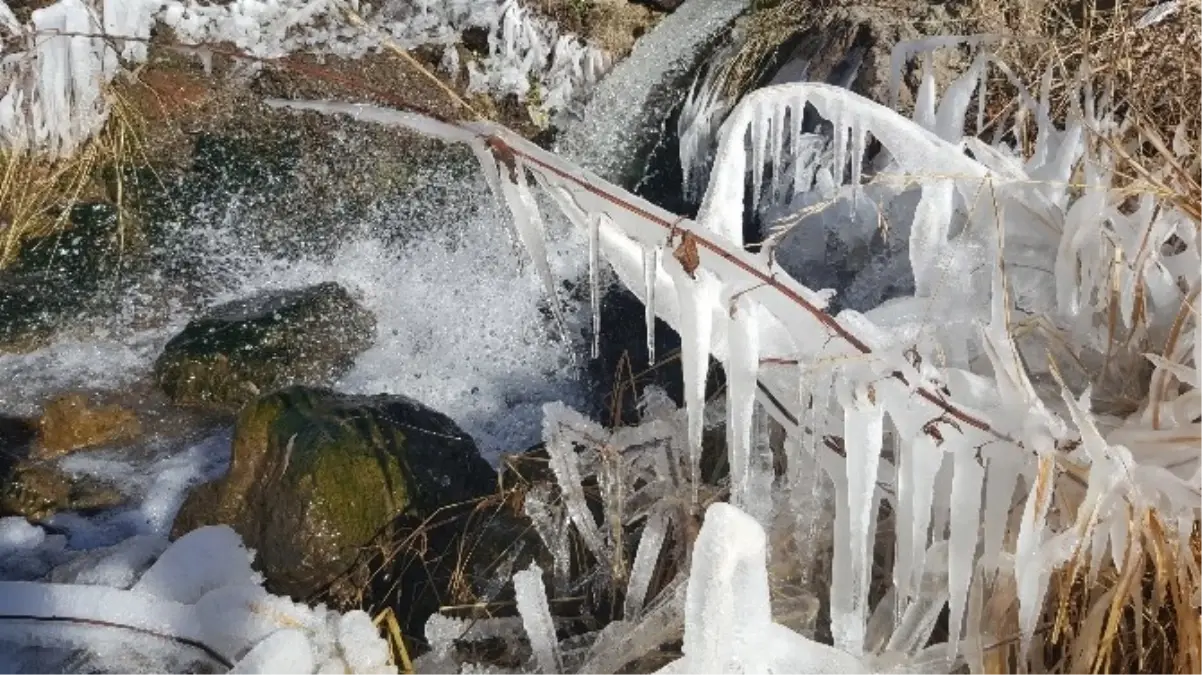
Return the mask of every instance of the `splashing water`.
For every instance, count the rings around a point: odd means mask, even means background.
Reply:
[[[45,398],[66,389],[119,389],[147,376],[162,345],[204,307],[264,291],[335,281],[349,288],[377,318],[377,339],[335,387],[350,393],[402,393],[448,414],[473,436],[491,460],[501,451],[520,451],[538,440],[541,404],[557,400],[585,406],[587,384],[581,378],[578,354],[583,353],[583,325],[569,325],[570,343],[565,343],[545,314],[545,292],[536,275],[526,273],[527,259],[515,246],[506,216],[481,195],[488,191],[479,175],[454,171],[452,154],[444,164],[425,171],[418,194],[393,195],[354,225],[329,224],[330,232],[293,233],[294,243],[311,244],[310,237],[340,237],[327,254],[309,253],[291,257],[258,242],[254,231],[266,228],[255,209],[225,195],[212,195],[170,234],[162,246],[190,259],[201,290],[197,293],[177,291],[154,272],[134,282],[128,297],[149,296],[145,303],[131,301],[114,316],[91,316],[69,325],[50,345],[26,354],[0,356],[0,379],[8,384],[0,394],[0,413],[33,415]],[[552,273],[556,280],[576,280],[586,273],[585,238],[552,226],[547,234]],[[167,312],[150,327],[142,326],[147,304],[168,304]],[[172,292],[186,297],[163,300]]]

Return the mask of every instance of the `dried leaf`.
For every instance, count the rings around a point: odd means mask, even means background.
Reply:
[[[490,151],[500,164],[506,166],[509,170],[509,180],[516,183],[518,175],[517,161],[513,150],[506,142],[496,136],[491,136],[487,139],[486,144]]]
[[[685,271],[690,277],[695,279],[695,271],[700,264],[700,260],[697,245],[696,236],[688,230],[683,231],[681,242],[674,250],[674,257],[682,266]]]

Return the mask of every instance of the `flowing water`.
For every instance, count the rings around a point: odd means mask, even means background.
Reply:
[[[350,393],[403,393],[447,414],[475,438],[490,461],[502,452],[521,451],[539,440],[542,404],[558,400],[592,415],[599,412],[612,375],[587,362],[587,243],[566,224],[551,223],[549,246],[554,274],[570,307],[567,340],[555,332],[540,283],[515,239],[507,213],[492,200],[469,152],[436,147],[409,172],[401,188],[381,189],[368,210],[313,209],[323,187],[294,180],[255,181],[238,177],[192,187],[200,196],[152,225],[155,235],[140,264],[113,282],[101,309],[65,322],[49,344],[29,353],[0,355],[0,414],[35,416],[48,398],[65,391],[147,391],[154,360],[166,342],[206,307],[257,293],[335,280],[346,287],[377,317],[377,338],[334,387]],[[692,0],[641,39],[632,56],[617,67],[563,134],[565,155],[607,175],[621,158],[644,152],[665,119],[664,101],[680,100],[687,73],[719,33],[746,5],[745,0]],[[138,533],[164,533],[189,487],[221,475],[228,461],[230,429],[203,427],[166,442],[156,438],[119,452],[99,451],[68,460],[66,470],[112,480],[133,499],[127,507],[89,519],[62,512],[51,520],[78,547],[104,545]],[[618,344],[642,345],[642,309],[617,292],[606,298],[607,341]],[[366,151],[353,123],[332,123],[329,144],[321,150],[331,156]],[[324,214],[272,222],[279,212]]]

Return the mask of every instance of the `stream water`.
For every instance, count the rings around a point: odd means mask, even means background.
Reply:
[[[380,192],[369,211],[296,225],[272,223],[267,202],[303,210],[316,193],[305,184],[233,180],[202,186],[200,198],[153,226],[156,233],[145,263],[114,283],[103,309],[67,321],[48,345],[27,353],[0,355],[0,414],[34,416],[51,396],[67,391],[119,391],[135,398],[147,389],[154,360],[168,340],[205,307],[258,293],[336,280],[351,290],[377,318],[376,339],[335,386],[349,393],[403,393],[447,414],[476,439],[487,458],[525,449],[539,440],[542,404],[558,400],[594,416],[603,411],[615,361],[588,362],[587,245],[582,236],[562,223],[550,231],[551,266],[569,301],[569,339],[559,337],[548,318],[543,290],[514,237],[508,215],[491,198],[469,152],[447,148],[412,169],[403,188]],[[615,173],[620,158],[648,152],[671,107],[683,96],[687,75],[723,28],[745,7],[745,0],[693,1],[664,19],[600,86],[592,100],[562,134],[562,152],[575,161],[633,187],[640,175]],[[118,452],[98,451],[67,459],[64,469],[113,481],[132,499],[128,506],[87,518],[61,512],[50,521],[76,548],[106,545],[139,533],[165,533],[188,488],[221,475],[228,461],[230,429],[201,427],[167,441],[157,437]],[[608,351],[643,346],[642,309],[630,295],[614,291],[604,301]],[[363,143],[334,139],[323,151],[334,154],[358,151]],[[675,337],[663,326],[664,353]]]

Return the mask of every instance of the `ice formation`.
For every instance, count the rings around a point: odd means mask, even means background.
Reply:
[[[0,143],[10,149],[43,151],[52,156],[68,156],[103,127],[110,109],[103,89],[122,69],[135,67],[145,60],[151,27],[160,22],[173,30],[179,42],[210,62],[214,45],[228,43],[251,60],[246,63],[253,69],[263,62],[301,51],[355,59],[389,44],[406,49],[430,45],[444,49],[443,64],[460,76],[458,45],[464,30],[476,28],[488,30],[489,55],[462,67],[469,77],[469,90],[518,95],[540,116],[562,110],[582,91],[596,82],[611,64],[607,53],[559,30],[555,23],[533,14],[515,0],[475,0],[439,3],[393,0],[375,7],[337,0],[247,0],[218,4],[184,0],[62,0],[33,11],[28,25],[21,25],[6,5],[0,16],[0,34],[8,45],[0,70]]]
[[[1031,644],[1053,570],[1077,555],[1122,566],[1142,540],[1128,526],[1154,511],[1184,539],[1197,516],[1199,460],[1196,446],[1200,349],[1197,321],[1202,245],[1192,216],[1151,195],[1127,204],[1110,191],[1109,148],[1087,140],[1084,129],[1105,131],[1117,125],[1109,99],[1082,86],[1063,130],[1050,121],[1050,77],[1035,95],[1022,88],[1018,103],[1037,131],[1028,157],[1003,144],[963,138],[966,113],[993,68],[1014,80],[1006,66],[979,50],[968,70],[940,97],[928,69],[919,88],[913,119],[829,84],[783,84],[753,92],[732,109],[722,127],[699,221],[679,218],[490,122],[438,126],[361,107],[365,115],[472,145],[497,196],[507,201],[540,274],[548,267],[538,228],[539,191],[595,244],[589,262],[607,261],[620,281],[681,334],[686,393],[683,413],[649,400],[639,426],[604,430],[563,405],[546,406],[543,427],[566,517],[554,516],[542,496],[529,506],[544,533],[567,521],[599,565],[588,582],[603,589],[624,581],[630,614],[597,635],[584,665],[616,670],[626,663],[600,653],[619,644],[634,659],[683,628],[686,656],[665,671],[888,667],[949,668],[998,637],[975,603],[1002,575],[1016,587],[1018,634],[1024,650]],[[731,386],[726,400],[734,495],[751,507],[757,453],[748,433],[756,410],[769,415],[786,434],[787,496],[772,506],[803,504],[804,470],[818,471],[835,496],[829,605],[834,647],[812,643],[775,622],[769,602],[767,536],[759,519],[723,503],[710,507],[692,556],[692,573],[647,596],[662,532],[688,523],[702,502],[696,468],[706,419],[705,382],[710,355],[725,363]],[[815,211],[823,229],[850,248],[872,236],[882,213],[888,215],[904,266],[884,259],[866,282],[909,280],[911,293],[831,315],[831,290],[807,287],[773,264],[772,252],[744,251],[739,228],[746,183],[785,195],[790,210],[832,204],[830,212]],[[1112,318],[1153,344],[1171,344],[1164,354],[1150,355],[1151,392],[1137,411],[1121,417],[1093,410],[1091,390],[1056,367],[1041,344],[1014,330],[1018,322],[1038,320],[1076,359],[1097,360],[1110,352]],[[528,572],[520,578],[527,631],[543,670],[566,663],[535,597],[546,593]],[[881,517],[894,517],[894,566],[885,600],[869,607],[868,583],[877,560]],[[903,46],[893,64],[962,42],[980,49],[989,40],[949,38]],[[629,580],[617,568],[624,526],[643,529]],[[831,124],[830,139],[803,138],[796,122],[808,105]],[[599,524],[582,486],[596,476],[605,512]],[[945,606],[951,619],[947,643],[929,644]],[[869,137],[883,148],[868,166],[863,163]],[[1059,485],[1084,488],[1066,499]]]
[[[96,667],[117,671],[157,662],[159,668],[177,669],[199,659],[239,673],[313,672],[393,673],[387,643],[379,636],[370,618],[359,610],[340,615],[321,606],[309,607],[266,592],[250,566],[252,554],[244,548],[238,535],[224,525],[197,529],[168,546],[162,537],[128,539],[108,552],[106,561],[123,560],[141,576],[127,591],[117,579],[75,577],[74,582],[0,581],[0,642],[21,650],[36,644],[48,648],[83,648]],[[53,544],[41,529],[12,518],[0,520],[0,551],[30,555]],[[50,579],[65,578],[57,570],[74,567],[69,560],[50,573]]]
[[[782,84],[753,92],[733,108],[722,128],[699,222],[676,217],[494,126],[476,123],[469,128],[521,157],[557,206],[585,233],[597,223],[601,252],[621,281],[681,333],[686,383],[686,447],[695,452],[703,413],[704,362],[711,354],[725,364],[732,384],[728,400],[733,490],[743,494],[747,385],[754,378],[754,398],[792,438],[789,452],[807,448],[836,493],[830,610],[835,643],[850,654],[948,669],[993,633],[970,602],[1002,573],[1017,583],[1019,635],[1029,645],[1053,569],[1081,550],[1101,561],[1107,546],[1132,546],[1125,513],[1157,511],[1165,523],[1192,523],[1197,513],[1198,452],[1179,445],[1197,426],[1197,296],[1200,245],[1195,222],[1171,204],[1145,196],[1136,209],[1121,209],[1109,190],[1107,145],[1087,143],[1083,130],[1116,128],[1108,99],[1083,86],[1063,130],[1051,125],[1047,77],[1036,95],[1021,89],[1019,101],[1037,129],[1030,156],[1018,157],[1010,147],[962,138],[967,111],[992,67],[1014,82],[1013,72],[983,50],[989,36],[903,45],[894,65],[946,46],[966,44],[978,50],[968,70],[940,97],[927,71],[911,118],[830,85]],[[857,215],[867,201],[888,212],[906,264],[877,278],[909,276],[914,292],[859,312],[826,313],[831,292],[807,288],[773,268],[771,255],[745,252],[734,222],[743,212],[744,180],[765,190],[782,188],[802,205],[816,193],[835,206],[827,231],[852,243],[872,233],[878,220]],[[1152,355],[1154,393],[1140,410],[1122,419],[1106,418],[1078,401],[1071,382],[1034,385],[1061,375],[1013,331],[1015,321],[1038,316],[1088,359],[1105,353],[1112,283],[1118,283],[1122,321],[1146,335],[1174,336],[1170,354]],[[877,556],[876,534],[881,499],[899,516],[892,589],[879,607],[867,607],[866,584]],[[831,124],[832,139],[804,170],[793,171],[807,147],[791,124],[809,104]],[[1078,481],[1089,489],[1081,508],[1053,509],[1059,481]],[[713,608],[745,601],[711,573]],[[950,606],[952,624],[947,644],[928,644],[943,606]],[[741,639],[719,611],[695,630]],[[687,637],[693,657],[717,670],[734,667]],[[862,161],[869,137],[884,148],[868,170],[846,168]],[[752,585],[757,562],[726,561],[734,575]],[[799,390],[825,369],[830,379],[809,398]],[[755,539],[750,523],[729,525],[731,540]],[[794,185],[766,185],[767,170],[793,177]],[[1080,168],[1086,179],[1080,193],[1070,191],[1068,177]],[[718,566],[700,541],[693,560]],[[507,160],[496,154],[483,160],[490,173]],[[663,250],[660,266],[648,265],[649,252]]]
[[[803,637],[772,621],[766,565],[767,543],[764,531],[755,520],[735,507],[724,503],[717,503],[709,507],[694,549],[687,591],[683,658],[670,664],[659,672],[678,673],[754,673],[758,672],[847,673],[872,672],[871,667],[843,651]]]

